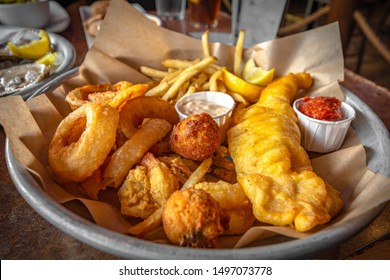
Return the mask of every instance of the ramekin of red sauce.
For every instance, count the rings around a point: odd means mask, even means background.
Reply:
[[[341,106],[342,102],[338,99],[334,97],[322,96],[316,97],[303,97],[300,105],[299,110],[304,114],[312,118],[320,120],[331,121],[338,121],[343,119],[342,111],[341,110]]]
[[[349,127],[352,121],[355,117],[355,110],[348,104],[334,97],[322,96],[316,97],[305,97],[298,99],[294,102],[293,107],[298,117],[299,125],[302,135],[301,141],[302,145],[306,150],[323,153],[334,151],[340,148],[343,143]]]

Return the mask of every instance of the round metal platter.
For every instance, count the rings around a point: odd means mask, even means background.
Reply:
[[[29,98],[31,94],[35,91],[61,74],[67,71],[72,68],[76,60],[76,52],[74,46],[66,39],[60,35],[56,34],[57,33],[48,32],[51,43],[55,48],[58,53],[62,54],[63,58],[61,63],[54,71],[51,75],[39,82],[26,87],[8,95],[21,95],[25,100]],[[6,35],[7,33],[20,30],[22,28],[16,27],[8,27],[0,26],[0,38]]]
[[[96,225],[57,203],[45,193],[37,182],[26,169],[21,166],[14,158],[7,138],[5,150],[7,166],[12,179],[17,189],[30,206],[49,222],[64,232],[93,247],[120,257],[132,259],[297,259],[308,258],[344,241],[356,234],[373,221],[382,210],[384,205],[378,207],[357,218],[350,220],[338,225],[330,225],[312,236],[301,239],[290,239],[274,244],[251,245],[251,247],[236,249],[204,249],[184,248],[176,246],[159,244],[111,231]],[[374,112],[364,103],[350,91],[345,90],[347,103],[353,106],[357,113],[356,119],[352,122],[352,126],[357,133],[366,150],[367,159],[369,167],[373,172],[378,172],[390,178],[390,160],[388,156],[390,148],[389,132]]]

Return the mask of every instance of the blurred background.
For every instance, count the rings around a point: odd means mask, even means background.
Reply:
[[[345,60],[345,67],[383,87],[390,89],[390,0],[384,0],[222,0],[221,7],[222,11],[230,14],[234,13],[234,4],[238,5],[238,21],[247,24],[247,28],[254,27],[254,33],[267,32],[263,29],[274,27],[275,23],[269,21],[275,21],[277,25],[273,37],[282,37],[313,28],[332,22],[339,21],[341,38]],[[127,0],[131,3],[138,3],[147,11],[155,10],[155,0]],[[61,5],[66,6],[76,0],[58,0]],[[279,13],[276,7],[281,5],[285,8]],[[86,0],[86,4],[91,4],[95,0]],[[274,12],[276,18],[271,18]]]
[[[315,20],[308,25],[294,30],[295,32],[339,20],[343,46],[345,67],[388,89],[390,88],[390,63],[389,59],[390,53],[390,1],[386,0],[319,0],[315,1],[305,0],[291,0],[286,2],[286,9],[283,20],[280,27],[278,36],[283,28],[292,24],[298,25],[311,15],[315,15]],[[367,37],[369,37],[373,40],[379,40],[382,45],[378,47],[385,48],[385,55],[381,53]],[[364,26],[366,22],[371,29],[365,34],[361,31]],[[331,13],[332,9],[337,9],[334,4],[340,4],[339,11],[334,11],[333,16]],[[328,6],[328,11],[320,16],[314,14],[321,10],[326,11]],[[343,16],[337,19],[336,15]],[[357,13],[361,17],[356,17]]]

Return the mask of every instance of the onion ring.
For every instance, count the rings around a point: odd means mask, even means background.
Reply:
[[[77,182],[81,182],[93,174],[95,170],[101,166],[115,143],[116,134],[119,118],[118,112],[108,104],[98,103],[87,103],[69,114],[59,125],[49,146],[48,155],[49,164],[55,176],[56,180],[60,183]]]
[[[91,85],[87,85],[76,88],[70,91],[66,96],[65,100],[70,106],[72,111],[76,109],[84,104],[89,102],[88,98],[90,94],[101,93],[109,91],[113,91],[116,92],[127,88],[133,86],[133,84],[126,81],[122,81],[115,84],[107,84]]]
[[[142,123],[145,118],[158,118],[163,119],[170,123],[173,126],[179,122],[179,118],[178,114],[172,105],[168,102],[156,96],[141,96],[132,99],[126,102],[121,108],[120,113],[119,130],[125,135],[127,139],[130,139],[137,130]]]

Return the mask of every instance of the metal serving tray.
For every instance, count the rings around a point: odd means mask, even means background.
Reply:
[[[378,207],[368,212],[356,219],[349,220],[341,225],[330,225],[312,236],[301,239],[287,239],[279,243],[236,249],[205,249],[185,248],[171,245],[159,244],[108,230],[97,225],[85,219],[56,202],[44,192],[32,175],[16,161],[12,154],[8,138],[6,142],[5,151],[7,166],[11,177],[18,191],[31,207],[49,222],[62,231],[93,247],[120,257],[132,259],[299,259],[311,257],[332,246],[339,244],[356,234],[373,221],[382,210],[384,205]],[[390,157],[388,157],[390,150],[389,132],[375,113],[352,92],[345,90],[346,100],[356,111],[357,115],[352,125],[366,149],[367,160],[369,168],[374,172],[378,172],[390,178]],[[56,86],[65,79],[77,73],[77,69],[73,69],[51,84],[46,85],[46,90]],[[35,95],[43,92],[35,92]]]

